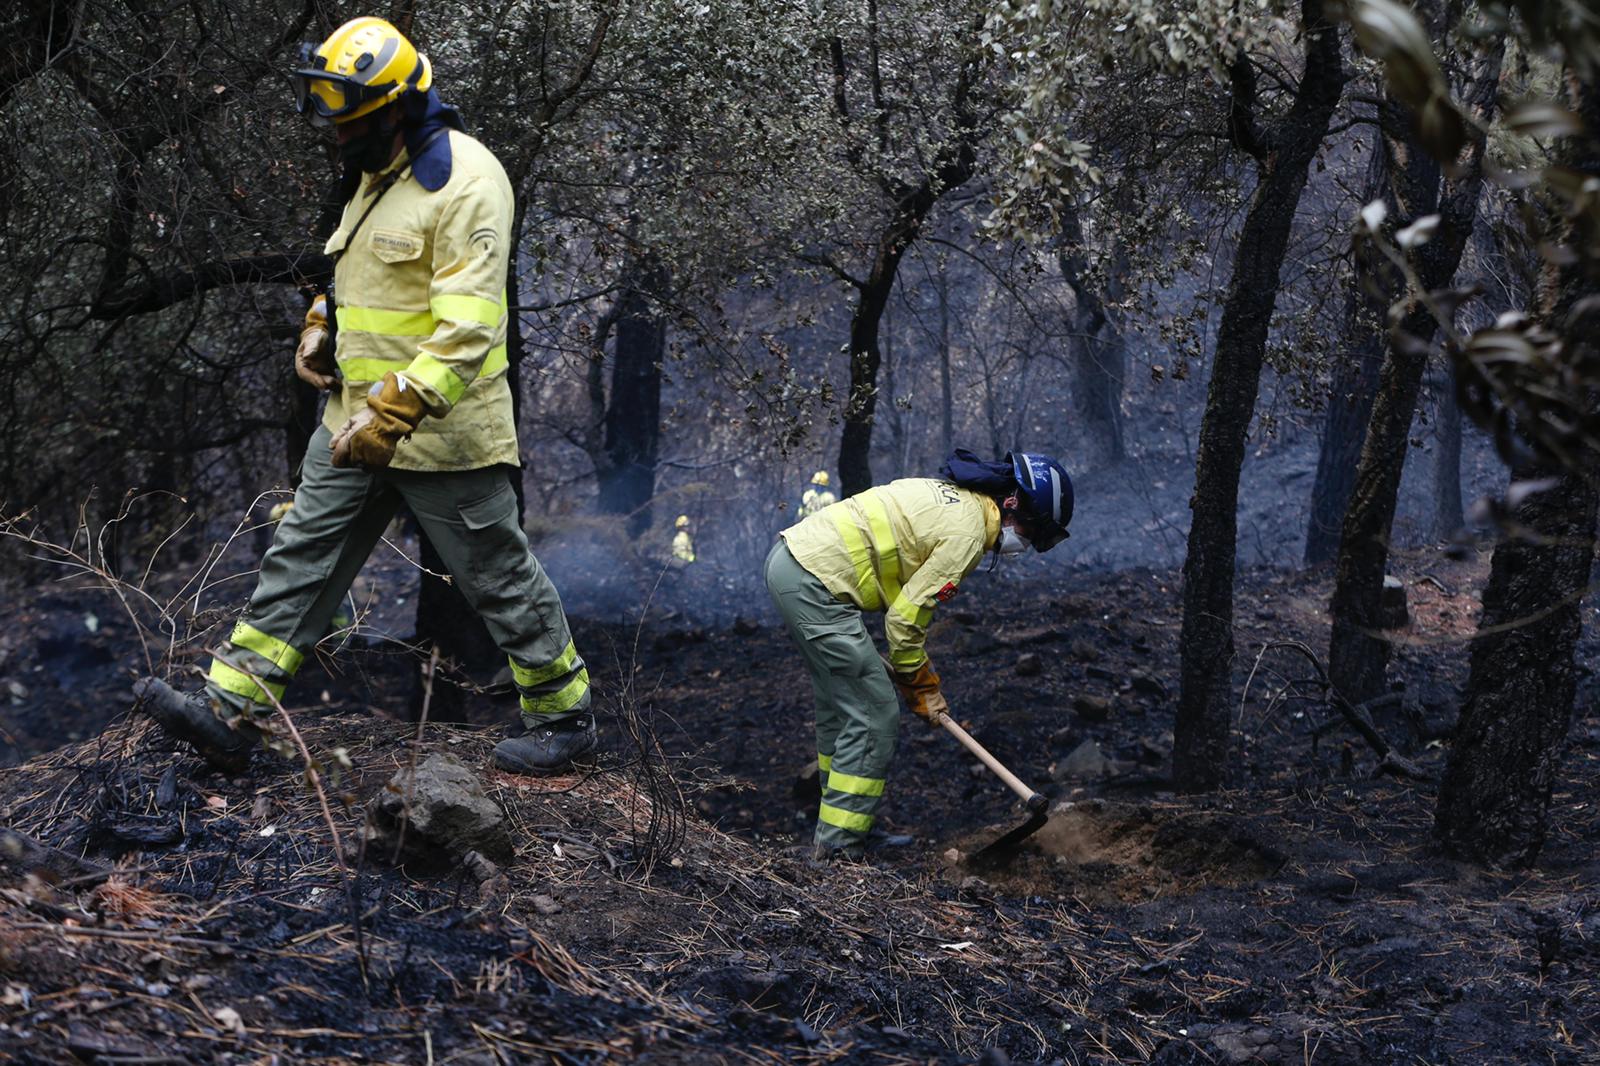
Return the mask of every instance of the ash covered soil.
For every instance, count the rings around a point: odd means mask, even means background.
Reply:
[[[872,866],[807,867],[797,853],[815,817],[809,686],[766,600],[706,569],[667,578],[642,623],[578,599],[568,604],[599,695],[607,745],[592,770],[539,782],[493,772],[487,756],[512,705],[485,695],[473,713],[483,724],[430,724],[412,753],[411,658],[388,647],[307,667],[288,704],[327,771],[328,816],[296,764],[260,752],[247,776],[225,778],[128,712],[133,648],[112,612],[71,591],[6,607],[11,713],[3,727],[23,754],[67,743],[0,773],[0,824],[28,837],[0,850],[0,1056],[19,1062],[738,1062],[1579,1063],[1600,1061],[1599,728],[1588,683],[1553,802],[1551,840],[1533,872],[1493,873],[1445,860],[1430,839],[1435,784],[1375,775],[1376,757],[1318,701],[1304,660],[1267,642],[1300,639],[1321,655],[1327,640],[1325,573],[1246,572],[1237,601],[1238,774],[1233,789],[1203,797],[1176,795],[1167,783],[1177,674],[1178,576],[1145,570],[1052,578],[1049,584],[973,579],[941,613],[929,643],[957,718],[1018,774],[1054,795],[1051,822],[1005,866],[975,872],[959,858],[1022,818],[1003,788],[945,734],[904,719]],[[1402,689],[1374,717],[1390,743],[1437,778],[1454,719],[1487,555],[1456,561],[1422,553],[1396,560],[1413,608],[1392,672]],[[362,849],[367,814],[396,770],[436,752],[458,756],[505,812],[516,854],[497,866],[392,867],[378,842]],[[675,788],[635,742],[633,720],[656,734]]]

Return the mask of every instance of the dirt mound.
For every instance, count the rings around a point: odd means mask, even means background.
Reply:
[[[1242,819],[1211,812],[1196,812],[1183,807],[1094,800],[1057,805],[1046,824],[1008,861],[982,873],[983,878],[1009,894],[1068,896],[1096,902],[1138,902],[1158,897],[1170,897],[1210,887],[1240,885],[1271,875],[1285,864],[1283,853],[1262,841]],[[974,834],[957,847],[960,852],[985,844],[985,834]]]

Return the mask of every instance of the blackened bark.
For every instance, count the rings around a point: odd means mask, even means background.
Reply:
[[[1348,700],[1358,704],[1383,693],[1390,645],[1382,636],[1380,601],[1400,483],[1414,416],[1436,324],[1429,308],[1418,304],[1390,331],[1390,342],[1350,504],[1344,515],[1331,609],[1332,622],[1329,659],[1329,679]],[[1452,281],[1473,231],[1481,192],[1484,139],[1481,125],[1474,125],[1457,177],[1441,183],[1439,167],[1409,136],[1410,123],[1398,104],[1387,105],[1384,143],[1396,160],[1391,169],[1394,197],[1406,222],[1436,212],[1442,217],[1435,237],[1416,254],[1417,274],[1425,290],[1437,290]],[[1476,70],[1468,101],[1486,122],[1494,109],[1504,44],[1503,38],[1489,47]]]
[[[937,277],[937,293],[939,301],[939,344],[941,403],[941,448],[939,454],[947,457],[954,447],[953,379],[950,339],[950,290],[947,270],[942,264]]]
[[[887,226],[879,235],[870,272],[857,286],[858,295],[850,326],[850,387],[845,406],[838,463],[842,496],[850,496],[872,487],[870,448],[878,394],[877,379],[882,360],[879,336],[882,318],[895,282],[900,262],[938,198],[930,179],[898,198]]]
[[[1306,47],[1305,70],[1290,113],[1267,129],[1257,128],[1254,116],[1254,71],[1242,54],[1234,69],[1235,102],[1229,125],[1234,142],[1257,158],[1259,179],[1243,226],[1218,335],[1215,360],[1199,440],[1192,520],[1184,569],[1184,609],[1180,648],[1180,697],[1175,723],[1174,778],[1181,789],[1213,789],[1224,781],[1228,766],[1233,645],[1232,618],[1239,476],[1288,237],[1309,167],[1325,135],[1345,83],[1339,34],[1325,16],[1321,0],[1302,0],[1301,8]]]
[[[1464,528],[1465,522],[1461,485],[1461,464],[1463,437],[1463,422],[1461,409],[1456,398],[1454,366],[1446,366],[1442,374],[1435,420],[1438,444],[1435,456],[1432,529],[1433,540],[1445,541],[1454,537]]]
[[[438,648],[442,667],[433,678],[428,710],[429,721],[450,722],[468,721],[468,703],[475,697],[471,685],[486,683],[506,661],[478,613],[470,607],[456,586],[426,572],[422,576],[416,611],[417,643],[427,657],[419,664],[409,710],[414,719],[420,714],[427,691],[431,649]],[[447,572],[447,567],[425,534],[419,529],[419,563],[433,575]]]
[[[1566,746],[1578,676],[1573,653],[1582,628],[1580,608],[1593,560],[1597,500],[1593,485],[1581,474],[1568,473],[1550,490],[1529,498],[1517,509],[1515,522],[1538,538],[1505,540],[1495,550],[1478,634],[1473,643],[1468,688],[1436,810],[1436,830],[1447,849],[1460,857],[1495,866],[1528,866],[1535,861],[1544,843],[1552,788]],[[1550,469],[1523,469],[1513,475],[1517,480],[1549,476]]]
[[[1437,805],[1435,828],[1446,848],[1456,855],[1492,865],[1527,866],[1536,861],[1546,838],[1551,792],[1568,739],[1578,671],[1573,657],[1582,627],[1580,609],[1594,561],[1597,496],[1592,478],[1594,455],[1580,455],[1551,489],[1527,498],[1517,509],[1514,522],[1530,534],[1500,542],[1494,554],[1479,630],[1473,645],[1467,693]],[[1544,279],[1540,318],[1558,334],[1578,365],[1594,360],[1596,340],[1590,316],[1574,313],[1600,296],[1593,257],[1581,256]],[[1573,103],[1588,130],[1600,129],[1600,94],[1593,82],[1572,76]],[[1588,176],[1600,175],[1600,150],[1586,138],[1572,138],[1564,148],[1565,162]],[[1513,480],[1531,480],[1553,472],[1548,466],[1514,470]],[[1564,221],[1563,244],[1576,238],[1570,218]],[[1592,413],[1600,406],[1593,394],[1585,398]]]
[[[1382,325],[1386,302],[1381,293],[1391,291],[1398,280],[1390,276],[1386,285],[1376,282],[1393,273],[1381,255],[1369,245],[1357,250],[1359,277],[1347,292],[1340,346],[1335,354],[1327,409],[1313,484],[1304,559],[1309,567],[1335,558],[1343,516],[1350,500],[1375,398],[1385,349]],[[1392,214],[1397,210],[1391,199],[1389,153],[1381,142],[1371,152],[1364,191],[1366,202],[1384,198]],[[1362,285],[1360,277],[1374,282]]]
[[[650,526],[660,439],[660,397],[662,364],[665,357],[666,321],[651,304],[646,293],[659,290],[665,276],[659,266],[638,269],[619,297],[610,397],[604,417],[604,446],[607,462],[598,469],[598,505],[601,512],[626,516],[628,535],[638,537]]]
[[[976,169],[975,145],[977,134],[970,96],[976,60],[963,64],[951,97],[956,129],[920,182],[913,184],[882,176],[878,179],[889,201],[889,218],[875,240],[871,266],[866,279],[849,279],[858,291],[850,328],[850,386],[846,397],[838,462],[841,496],[850,496],[872,487],[870,456],[873,427],[878,397],[878,373],[883,359],[879,344],[880,325],[897,276],[898,265],[940,198],[970,181]],[[842,123],[850,120],[843,96],[843,57],[835,41],[836,105]]]
[[[1126,457],[1121,404],[1126,375],[1126,345],[1120,329],[1110,316],[1102,293],[1092,284],[1081,222],[1075,206],[1062,210],[1064,242],[1057,255],[1059,270],[1074,296],[1074,306],[1069,325],[1069,352],[1075,372],[1075,407],[1094,455],[1101,461],[1115,463]],[[1111,272],[1105,295],[1115,296],[1117,271]]]

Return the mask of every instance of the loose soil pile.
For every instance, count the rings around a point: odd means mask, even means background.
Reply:
[[[290,695],[306,740],[326,768],[327,815],[298,767],[262,752],[246,777],[222,778],[141,721],[119,717],[105,733],[0,772],[0,822],[30,839],[0,843],[0,1048],[16,1062],[758,1062],[1480,1063],[1599,1062],[1600,724],[1584,716],[1554,798],[1552,839],[1537,871],[1501,875],[1451,863],[1430,842],[1433,784],[1372,775],[1375,757],[1311,696],[1304,662],[1258,648],[1281,638],[1326,647],[1326,576],[1246,574],[1238,607],[1239,771],[1235,788],[1205,797],[1175,796],[1166,785],[1179,618],[1174,574],[1134,571],[1044,589],[972,580],[929,640],[956,714],[1015,772],[1055,793],[1051,822],[1006,866],[978,874],[948,859],[1019,820],[1006,791],[946,736],[906,720],[886,799],[875,865],[810,868],[796,852],[815,814],[799,771],[812,756],[809,697],[798,660],[760,597],[692,574],[662,588],[642,626],[573,602],[576,637],[595,675],[610,744],[591,773],[534,782],[488,770],[495,726],[429,725],[414,752],[415,726],[385,716],[406,705],[410,659],[380,648],[313,668]],[[1394,668],[1403,693],[1376,721],[1397,749],[1437,776],[1454,716],[1484,560],[1402,560],[1414,615]],[[460,758],[506,814],[517,853],[503,866],[468,856],[440,873],[394,867],[365,839],[366,815],[398,770],[435,752]],[[74,711],[32,711],[43,640],[80,620],[88,602],[63,592],[28,631],[10,628],[10,677],[35,680],[14,734],[34,747],[127,710],[123,677],[80,686]],[[652,743],[630,740],[633,711],[664,749],[681,793],[661,776]],[[1072,756],[1092,740],[1099,771],[1076,778]],[[104,656],[131,665],[126,645],[105,644]]]

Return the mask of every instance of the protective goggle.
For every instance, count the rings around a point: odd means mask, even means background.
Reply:
[[[379,85],[364,84],[347,76],[325,70],[326,61],[311,44],[303,44],[300,53],[300,66],[290,74],[297,112],[308,117],[314,126],[327,127],[372,102],[390,97],[395,91],[395,83],[389,82]],[[410,80],[414,82],[420,76],[423,66],[419,63]]]

